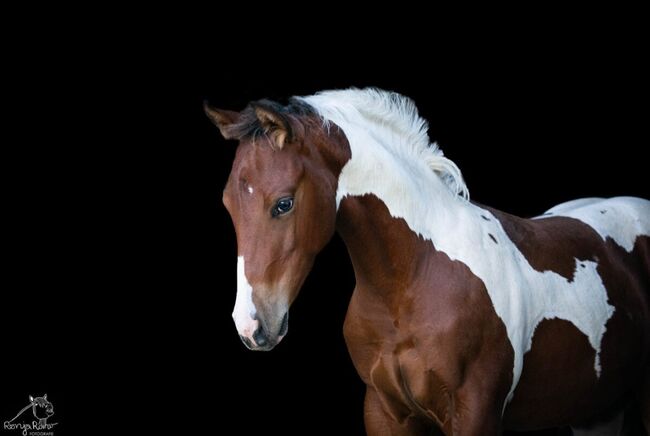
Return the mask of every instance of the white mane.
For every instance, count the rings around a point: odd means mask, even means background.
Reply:
[[[357,89],[351,88],[346,90],[323,91],[311,96],[299,98],[315,109],[323,119],[326,126],[331,121],[340,126],[344,123],[360,124],[368,129],[380,130],[376,133],[390,136],[390,140],[381,142],[388,146],[395,155],[405,158],[424,161],[430,168],[436,172],[452,193],[468,200],[469,194],[459,169],[455,163],[445,157],[437,144],[431,143],[427,133],[428,127],[427,121],[420,117],[415,103],[409,98],[394,92],[389,92],[374,88]]]

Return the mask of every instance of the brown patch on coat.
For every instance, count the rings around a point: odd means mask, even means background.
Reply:
[[[572,282],[576,267],[576,259],[582,260],[597,261],[595,254],[599,251],[602,244],[602,238],[590,227],[577,219],[566,217],[551,217],[533,220],[523,219],[491,208],[485,207],[498,219],[509,238],[517,247],[535,270],[540,272],[553,271]]]
[[[510,386],[513,354],[504,325],[494,310],[484,285],[463,263],[455,261],[412,232],[404,220],[391,217],[384,203],[373,195],[343,199],[341,204],[337,228],[347,245],[354,266],[357,284],[346,318],[345,336],[354,364],[368,387],[377,393],[383,408],[396,422],[404,424],[415,419],[435,425],[450,433],[458,420],[470,422],[469,410],[481,409],[495,416],[497,427],[503,402]],[[475,392],[491,399],[489,404],[482,404]]]

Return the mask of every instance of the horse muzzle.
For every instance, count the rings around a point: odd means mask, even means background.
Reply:
[[[264,323],[258,322],[256,327],[250,334],[250,330],[244,334],[240,334],[240,338],[246,347],[251,350],[258,351],[269,351],[275,347],[284,337],[288,330],[288,312],[286,312],[281,321],[279,329],[275,334],[269,332],[269,330]]]

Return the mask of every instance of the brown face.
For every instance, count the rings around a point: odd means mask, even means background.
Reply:
[[[310,270],[316,255],[333,235],[336,215],[335,194],[336,177],[328,170],[313,138],[295,133],[306,131],[298,118],[293,117],[284,124],[265,125],[258,108],[256,115],[263,131],[252,139],[249,135],[241,139],[229,179],[223,194],[223,201],[231,216],[236,231],[238,247],[238,277],[237,294],[233,317],[241,339],[248,348],[255,350],[270,350],[285,336],[288,326],[288,310]],[[244,112],[239,117],[233,113],[226,113],[235,120],[226,126],[220,117],[216,122],[224,134],[233,122],[240,122]],[[207,108],[208,114],[215,120],[215,109]],[[273,112],[272,116],[282,116]]]

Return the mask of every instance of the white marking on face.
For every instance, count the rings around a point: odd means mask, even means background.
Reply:
[[[514,353],[512,386],[503,407],[509,402],[521,376],[524,355],[531,347],[535,329],[542,320],[556,318],[570,321],[586,335],[596,354],[594,364],[595,374],[600,375],[600,348],[607,322],[614,312],[614,307],[609,304],[606,290],[597,270],[597,263],[589,261],[576,262],[576,269],[572,282],[552,271],[540,272],[534,269],[507,235],[498,219],[488,211],[461,200],[451,192],[426,161],[418,156],[388,127],[364,118],[360,111],[354,107],[354,98],[339,104],[340,94],[331,98],[322,94],[304,99],[329,121],[336,123],[345,133],[351,148],[351,158],[343,168],[338,180],[337,206],[344,197],[373,194],[383,201],[393,217],[404,219],[411,230],[425,239],[431,241],[436,249],[465,264],[485,285],[495,310],[505,325]],[[611,199],[607,209],[617,207],[615,224],[629,229],[616,229],[614,225],[601,226],[597,215],[592,211],[581,216],[585,223],[591,225],[602,235],[606,233],[629,250],[638,234],[650,234],[649,212],[650,202],[643,200]],[[493,235],[500,243],[495,244],[488,234]],[[592,204],[590,200],[583,200],[581,204]],[[646,219],[641,219],[644,210]]]
[[[255,343],[253,339],[253,335],[259,326],[259,321],[255,319],[256,313],[256,309],[252,299],[253,288],[249,283],[245,274],[245,261],[243,256],[238,256],[237,269],[237,292],[234,310],[232,315],[239,334],[246,337]]]
[[[249,194],[253,194],[254,190],[252,186],[250,185],[248,185],[247,190]]]

